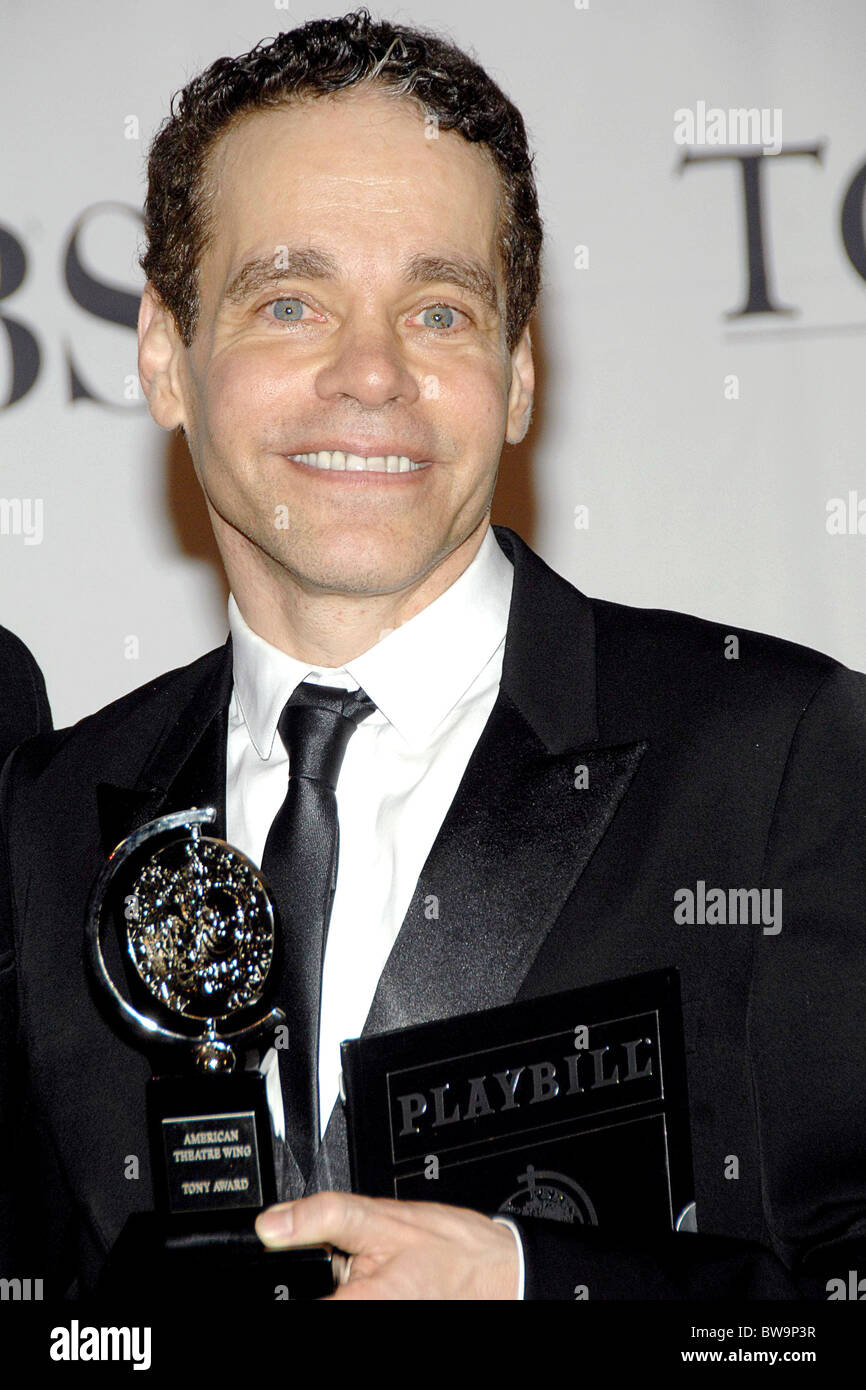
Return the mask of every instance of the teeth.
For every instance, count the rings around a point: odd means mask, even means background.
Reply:
[[[429,466],[424,462],[416,462],[405,456],[390,455],[364,457],[340,451],[320,451],[316,453],[310,453],[290,456],[295,460],[320,469],[335,471],[355,471],[401,473],[417,470]]]

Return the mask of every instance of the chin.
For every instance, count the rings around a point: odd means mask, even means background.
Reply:
[[[402,588],[416,576],[413,564],[402,565],[393,557],[362,554],[351,557],[344,555],[325,556],[320,552],[313,555],[287,557],[281,562],[306,585],[326,590],[349,593],[368,594],[386,593]]]
[[[291,552],[279,557],[281,562],[304,582],[321,588],[358,593],[387,593],[403,588],[424,571],[429,563],[426,547],[419,547],[418,538],[395,545],[385,535],[377,539],[349,534],[329,543],[315,543],[291,547]]]

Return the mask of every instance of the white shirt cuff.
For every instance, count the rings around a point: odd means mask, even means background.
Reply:
[[[500,1224],[507,1226],[513,1234],[518,1253],[518,1276],[515,1299],[520,1301],[525,1299],[525,1262],[522,1241],[519,1231],[514,1222],[507,1217],[495,1216],[491,1219]]]

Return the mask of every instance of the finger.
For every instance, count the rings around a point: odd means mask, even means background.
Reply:
[[[395,1222],[389,1208],[400,1204],[357,1196],[349,1193],[323,1192],[269,1208],[256,1218],[256,1231],[263,1243],[272,1248],[281,1248],[328,1243],[350,1254],[399,1244],[399,1222]]]

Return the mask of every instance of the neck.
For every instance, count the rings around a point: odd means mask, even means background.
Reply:
[[[419,577],[393,593],[369,594],[319,589],[270,559],[235,532],[217,538],[232,593],[246,624],[267,642],[295,658],[322,667],[337,669],[377,644],[389,632],[422,611],[456,581],[477,554],[489,524],[489,514],[468,538]]]

